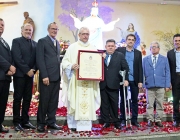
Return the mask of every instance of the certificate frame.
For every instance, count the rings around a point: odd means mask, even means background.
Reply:
[[[77,71],[77,80],[87,80],[100,81],[104,81],[104,57],[102,57],[104,52],[102,51],[95,51],[83,50],[79,50],[78,53],[78,61],[79,69]]]

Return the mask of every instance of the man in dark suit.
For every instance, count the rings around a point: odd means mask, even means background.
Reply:
[[[23,127],[28,128],[35,129],[36,127],[32,125],[29,121],[29,116],[28,114],[31,100],[32,96],[33,78],[36,68],[35,69],[36,61],[36,42],[32,40],[31,39],[33,31],[33,29],[32,25],[27,23],[23,26],[22,31],[22,37],[17,38],[13,39],[11,53],[12,51],[12,55],[15,65],[16,69],[17,68],[16,72],[13,77],[14,89],[13,111],[13,119],[14,127],[15,131],[19,131],[23,130]],[[23,99],[22,106],[22,111],[21,108],[21,102]]]
[[[9,89],[11,80],[11,76],[15,73],[16,69],[13,65],[12,67],[12,59],[9,45],[5,42],[5,41],[1,36],[3,34],[4,28],[4,23],[3,19],[0,18],[0,128],[0,132],[7,133],[9,132],[9,130],[4,128],[2,124],[4,120],[5,113],[8,97],[9,93]]]
[[[38,43],[37,47],[36,56],[37,66],[40,72],[39,75],[40,94],[40,98],[39,105],[37,115],[37,122],[38,128],[36,129],[40,132],[44,132],[46,123],[50,128],[54,129],[59,130],[62,128],[56,124],[56,120],[55,116],[58,104],[59,93],[60,85],[60,46],[58,42],[55,38],[57,34],[58,28],[57,24],[54,22],[48,25],[48,29],[49,35],[39,40]],[[45,120],[46,118],[46,114],[47,116],[47,120]]]
[[[131,93],[131,98],[132,104],[131,102],[132,113],[132,117],[131,119],[132,125],[139,127],[140,127],[139,123],[137,122],[138,112],[138,98],[139,88],[142,88],[143,78],[142,60],[142,56],[141,52],[136,49],[134,49],[134,45],[136,40],[136,38],[134,34],[129,34],[128,36],[127,34],[126,41],[127,47],[120,47],[116,50],[119,52],[123,53],[125,56],[125,58],[129,66],[130,71],[129,72],[129,85]],[[121,85],[120,90],[121,99],[120,108],[121,115],[120,117],[122,126],[126,125],[125,124],[125,116],[124,99],[123,88]]]
[[[101,117],[104,122],[105,122],[103,127],[106,128],[110,126],[110,117],[109,115],[111,111],[111,115],[112,121],[114,123],[115,127],[115,128],[120,129],[121,127],[119,123],[118,114],[118,109],[119,95],[120,81],[122,78],[119,73],[119,71],[124,70],[129,71],[129,69],[127,63],[123,54],[119,52],[115,52],[116,48],[115,44],[115,40],[111,39],[110,39],[106,41],[106,47],[105,45],[106,51],[105,55],[104,76],[104,81],[101,81],[100,84],[101,104],[100,111],[101,109]],[[128,86],[128,74],[127,72],[125,79],[124,86]]]
[[[180,122],[180,115],[179,108],[180,92],[180,34],[176,34],[173,36],[174,48],[172,50],[168,51],[167,56],[169,63],[170,67],[171,79],[172,90],[173,100],[173,117],[174,121],[173,126],[178,127]]]

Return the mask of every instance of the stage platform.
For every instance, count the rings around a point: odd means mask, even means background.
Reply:
[[[4,125],[11,126],[13,125],[13,121],[12,123],[13,117],[11,116],[5,116],[5,119],[3,123]],[[56,116],[57,122],[58,124],[65,125],[67,124],[66,119],[66,117]],[[172,121],[172,114],[164,114],[163,117],[163,121]],[[148,120],[146,120],[146,116],[145,114],[142,114],[138,115],[138,122],[144,122]],[[30,116],[30,120],[32,123],[32,124],[36,125],[36,116]],[[98,124],[102,122],[100,116],[97,116],[97,121],[92,122],[95,124]]]
[[[59,140],[57,139],[67,140],[71,139],[73,140],[77,139],[86,140],[84,139],[90,140],[94,139],[107,140],[138,140],[136,139],[143,140],[179,140],[180,138],[180,128],[176,128],[172,127],[172,115],[168,114],[164,114],[163,117],[163,123],[164,127],[163,128],[159,128],[155,126],[150,128],[146,126],[147,124],[145,115],[139,115],[138,120],[140,122],[141,126],[140,128],[134,127],[132,127],[132,130],[127,130],[124,128],[121,130],[114,129],[114,125],[111,125],[111,127],[107,129],[102,129],[101,118],[97,116],[97,121],[93,121],[93,128],[91,132],[73,132],[69,130],[67,126],[66,117],[61,117],[57,116],[57,124],[61,126],[63,126],[63,131],[59,131],[47,129],[45,133],[38,133],[37,130],[27,130],[24,132],[17,132],[13,130],[12,116],[6,116],[3,124],[11,130],[8,134],[1,134],[0,132],[0,139],[11,139],[15,140],[30,139],[36,140],[43,139],[48,139]],[[35,126],[36,124],[36,116],[30,116],[30,120]]]
[[[78,139],[83,140],[92,140],[96,139],[105,140],[152,140],[179,140],[180,138],[180,128],[176,128],[172,127],[172,123],[170,122],[164,122],[164,126],[163,128],[159,128],[155,126],[151,128],[149,128],[145,125],[148,124],[143,122],[141,123],[142,127],[138,128],[136,127],[132,127],[132,130],[128,130],[124,129],[120,130],[114,129],[114,126],[109,127],[111,128],[106,129],[102,129],[101,125],[99,124],[93,125],[93,128],[91,132],[73,132],[68,129],[66,125],[62,127],[64,129],[60,131],[47,129],[45,133],[38,133],[37,130],[26,130],[23,132],[18,132],[14,131],[13,127],[7,127],[10,128],[10,132],[6,134],[4,134],[0,133],[0,139],[3,139],[8,140],[6,139],[17,140],[30,139],[37,140],[42,139],[49,140],[47,139],[60,140],[67,140],[71,139],[74,140]]]
[[[5,119],[3,123],[4,126],[10,129],[10,132],[6,134],[0,133],[0,139],[8,139],[17,140],[30,139],[37,140],[41,139],[66,140],[72,139],[73,140],[77,139],[86,140],[98,139],[103,140],[152,140],[179,140],[180,138],[180,127],[176,128],[172,127],[172,114],[170,114],[164,113],[163,118],[163,123],[164,127],[163,128],[159,128],[155,126],[150,128],[146,126],[147,124],[146,115],[144,114],[139,114],[138,118],[138,122],[140,122],[141,126],[140,128],[134,127],[132,127],[132,130],[128,130],[124,129],[120,130],[114,129],[114,128],[113,124],[110,128],[106,129],[102,129],[102,122],[101,118],[97,114],[97,121],[93,121],[93,128],[91,132],[73,132],[68,129],[66,117],[61,116],[57,116],[56,118],[57,120],[57,124],[63,127],[62,131],[51,130],[47,129],[45,133],[38,133],[37,130],[25,130],[25,132],[18,132],[14,131],[13,124],[12,122],[13,118],[12,116],[5,116]],[[36,116],[30,116],[30,120],[32,124],[36,125]],[[12,101],[12,95],[11,94],[8,101]],[[8,109],[12,109],[11,105]]]

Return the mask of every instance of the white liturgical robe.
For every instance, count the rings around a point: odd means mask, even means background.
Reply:
[[[62,67],[65,74],[63,75],[63,79],[64,83],[62,89],[67,89],[67,91],[63,90],[62,97],[63,102],[64,102],[68,109],[67,111],[68,115],[67,120],[69,129],[70,128],[77,128],[77,131],[91,131],[92,124],[91,120],[96,120],[96,110],[99,109],[100,105],[100,94],[99,83],[98,81],[78,80],[77,79],[77,71],[71,70],[72,65],[78,63],[78,50],[87,50],[94,51],[98,50],[94,46],[89,43],[84,43],[80,41],[77,41],[69,46],[64,57],[62,61]]]

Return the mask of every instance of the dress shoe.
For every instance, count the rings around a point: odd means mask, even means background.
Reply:
[[[179,127],[179,122],[175,121],[173,123],[174,128],[175,127]]]
[[[24,130],[20,124],[18,124],[14,126],[14,130],[17,131],[24,131]]]
[[[147,126],[150,127],[152,127],[153,126],[153,122],[150,120],[148,120]]]
[[[109,123],[104,123],[103,128],[107,128],[111,126],[110,125]]]
[[[156,124],[155,125],[159,127],[163,127],[163,124],[159,121],[154,123]]]
[[[9,129],[5,129],[1,124],[0,128],[0,132],[7,133],[9,132]]]
[[[140,124],[137,122],[132,122],[132,125],[138,127],[140,127]]]
[[[29,122],[26,124],[21,125],[25,128],[30,129],[36,129],[36,127],[34,126]]]
[[[49,125],[47,126],[51,129],[59,130],[62,130],[62,127],[61,127],[54,123],[55,124]]]
[[[76,131],[76,128],[70,128],[71,131]]]
[[[127,121],[123,120],[121,122],[121,127],[122,127],[126,126],[126,122]]]
[[[45,130],[46,129],[42,126],[38,126],[37,129],[38,132],[44,132]]]
[[[121,129],[121,125],[119,123],[115,123],[117,124],[114,124],[114,127],[117,129]]]

